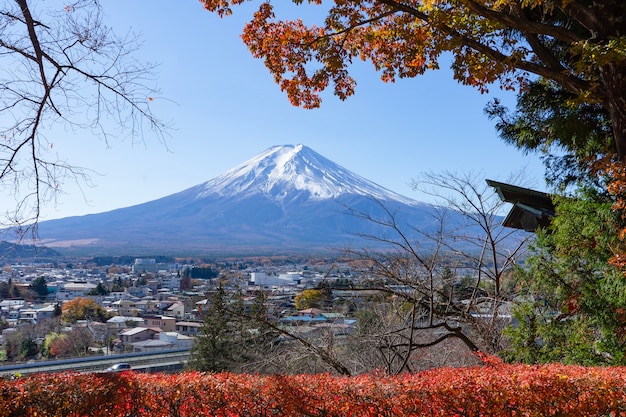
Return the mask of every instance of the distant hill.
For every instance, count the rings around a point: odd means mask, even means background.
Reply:
[[[260,254],[282,254],[325,251],[350,245],[357,247],[374,243],[362,239],[359,235],[384,233],[380,226],[354,216],[349,209],[356,209],[374,218],[385,217],[383,206],[394,213],[399,223],[412,226],[424,231],[435,231],[438,224],[434,219],[436,208],[390,191],[342,167],[303,145],[286,145],[273,147],[211,180],[180,192],[146,203],[102,213],[41,222],[39,228],[40,243],[66,254],[110,255],[139,253],[178,254],[182,255],[219,253]],[[466,221],[459,213],[453,221],[461,224]]]
[[[49,248],[32,245],[17,244],[4,241],[0,241],[0,260],[5,261],[12,261],[26,259],[31,260],[41,258],[43,259],[48,258],[54,258],[60,256],[60,252]]]

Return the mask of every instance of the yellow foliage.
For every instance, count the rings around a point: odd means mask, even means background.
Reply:
[[[301,310],[315,307],[319,307],[320,304],[323,298],[323,293],[319,290],[311,289],[307,289],[296,295],[294,302],[297,309]]]

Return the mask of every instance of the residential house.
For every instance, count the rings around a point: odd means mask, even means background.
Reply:
[[[116,301],[111,304],[112,309],[116,310],[118,315],[125,316],[139,316],[141,312],[140,308],[138,306],[138,300],[123,299]]]
[[[342,328],[349,329],[353,327],[354,321],[348,321],[342,313],[325,312],[316,308],[310,308],[308,309],[298,311],[296,315],[282,317],[280,320],[281,323],[292,325],[304,325],[319,326],[323,324],[337,329]]]
[[[341,313],[328,312],[324,312],[320,315],[326,318],[328,322],[333,323],[344,323],[345,319],[346,319],[345,315]]]
[[[34,324],[39,323],[43,320],[48,319],[54,317],[55,309],[55,304],[50,304],[48,305],[38,306],[34,306],[31,308],[23,308],[19,310],[18,323],[29,323]]]
[[[203,315],[203,313],[207,311],[208,309],[209,304],[209,300],[207,299],[203,299],[196,302],[195,303],[195,308],[192,310],[191,315],[196,318],[201,319]]]
[[[179,301],[173,301],[166,306],[163,311],[163,314],[171,317],[175,317],[179,319],[183,319],[185,316],[185,308],[183,303]]]
[[[194,337],[183,335],[177,332],[161,332],[159,335],[159,339],[163,341],[170,343],[172,348],[191,348],[194,340]]]
[[[183,303],[184,307],[184,316],[186,320],[191,317],[196,318],[197,316],[194,310],[196,307],[196,301],[202,298],[198,296],[180,295],[176,297],[179,301]]]
[[[145,286],[134,286],[126,289],[126,292],[132,296],[133,297],[141,298],[149,296],[154,293],[153,292],[149,287]]]
[[[152,328],[159,328],[165,332],[174,332],[176,329],[176,317],[165,316],[159,315],[147,315],[142,317],[146,326]]]
[[[166,340],[156,339],[149,339],[147,340],[131,343],[130,346],[132,346],[134,352],[140,352],[161,351],[167,349],[171,349],[175,347],[170,342]]]
[[[321,316],[323,313],[323,311],[319,309],[315,308],[308,308],[310,309],[298,310],[297,315],[302,317],[307,316],[313,318]]]
[[[189,336],[195,336],[199,334],[202,323],[198,322],[190,322],[182,321],[176,323],[176,332]]]
[[[19,310],[23,308],[26,304],[25,300],[17,299],[13,299],[11,300],[4,300],[0,301],[0,319],[7,322],[11,325],[15,325],[19,316]]]
[[[181,279],[177,274],[159,274],[158,279],[162,288],[167,288],[173,291],[178,291],[180,287],[180,283]]]
[[[142,315],[153,314],[159,311],[158,307],[158,303],[150,297],[145,297],[135,303],[135,307],[139,310],[139,314]]]
[[[144,319],[140,317],[126,316],[118,316],[111,317],[106,323],[112,328],[121,329],[125,329],[129,327],[143,326],[145,325]],[[132,326],[128,325],[132,323]]]
[[[152,339],[161,332],[161,330],[152,328],[142,327],[137,327],[125,330],[119,333],[119,337],[124,345],[130,345],[134,343]]]

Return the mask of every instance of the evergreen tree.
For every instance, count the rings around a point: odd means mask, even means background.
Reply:
[[[529,84],[527,89],[518,95],[515,110],[511,112],[496,99],[484,109],[489,117],[496,120],[496,127],[501,138],[506,142],[526,152],[534,152],[539,154],[546,168],[546,179],[549,184],[560,189],[581,184],[596,184],[597,180],[592,174],[594,162],[603,156],[615,154],[616,150],[612,135],[611,120],[606,111],[599,104],[576,101],[576,96],[555,83],[544,80],[538,80]]]
[[[36,278],[35,278],[30,285],[30,289],[31,289],[37,294],[38,298],[42,299],[46,299],[48,295],[48,291],[47,282],[45,278],[46,277],[41,276]]]
[[[599,103],[576,100],[576,96],[554,82],[539,80],[529,84],[528,88],[519,95],[515,111],[511,113],[496,102],[486,109],[489,116],[498,120],[497,127],[502,139],[527,152],[539,152],[545,162],[547,183],[569,196],[555,198],[556,215],[548,230],[540,230],[531,256],[517,273],[524,294],[514,306],[515,326],[506,330],[511,343],[505,354],[508,360],[531,363],[544,362],[559,362],[585,364],[624,364],[626,348],[626,286],[622,272],[609,263],[620,246],[619,230],[623,229],[624,217],[615,207],[616,198],[608,193],[611,181],[600,168],[599,162],[616,153],[610,114]]]
[[[89,292],[89,295],[96,295],[94,296],[103,295],[108,295],[110,292],[106,286],[101,282],[99,282],[96,287]]]
[[[203,324],[191,350],[191,357],[189,363],[189,368],[201,371],[219,372],[231,370],[236,355],[234,350],[236,342],[234,338],[230,314],[227,307],[227,300],[224,288],[220,286],[211,296],[208,309],[204,312]]]
[[[251,305],[247,306],[242,291],[237,290],[229,296],[221,285],[212,296],[208,308],[204,314],[204,321],[191,352],[189,367],[196,370],[217,372],[224,371],[236,371],[263,372],[267,371],[265,365],[267,357],[273,355],[273,347],[278,333],[271,323],[268,314],[265,295],[262,291],[257,292]]]
[[[623,273],[608,263],[617,239],[614,232],[617,224],[622,221],[618,214],[611,209],[611,202],[602,201],[593,193],[578,194],[576,199],[556,199],[557,215],[548,231],[540,231],[532,256],[526,261],[527,267],[517,272],[526,292],[522,302],[515,307],[514,313],[517,325],[506,330],[511,342],[511,347],[506,353],[509,360],[532,363],[555,362],[586,364],[609,364],[626,365],[626,286]]]

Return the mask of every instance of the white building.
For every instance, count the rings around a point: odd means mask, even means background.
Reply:
[[[57,283],[56,300],[59,301],[67,301],[72,300],[78,297],[83,297],[89,292],[97,287],[98,285],[84,282],[70,282],[66,283]]]
[[[186,336],[176,332],[161,332],[159,335],[159,340],[170,343],[172,347],[177,348],[191,348],[195,337]]]
[[[56,307],[52,304],[36,308],[26,309],[21,309],[19,313],[18,323],[28,323],[35,324],[47,319],[54,317],[55,308]]]
[[[149,272],[156,273],[157,271],[157,265],[155,259],[148,259],[136,258],[132,267],[132,272],[136,274]]]
[[[282,273],[278,275],[268,275],[263,272],[250,272],[250,281],[252,285],[264,287],[273,286],[296,286],[299,284],[302,277],[300,273],[292,272]]]
[[[167,288],[174,291],[178,291],[180,288],[180,283],[181,279],[178,275],[174,273],[175,274],[159,274],[159,283],[162,288]]]

